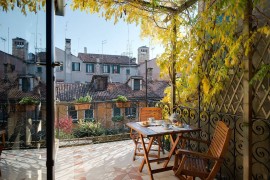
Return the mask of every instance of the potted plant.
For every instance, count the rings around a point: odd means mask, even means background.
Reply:
[[[119,109],[120,108],[130,107],[131,103],[132,102],[128,101],[127,97],[122,95],[118,95],[116,99],[114,99],[112,100],[116,101],[116,105]]]
[[[19,102],[19,103],[16,107],[17,111],[31,111],[35,110],[36,104],[37,106],[40,102],[40,101],[35,99],[32,97],[23,97]]]
[[[74,106],[75,106],[75,110],[86,110],[90,108],[91,106],[90,102],[92,101],[92,97],[91,96],[87,94],[86,96],[81,96],[80,98],[76,99]]]
[[[123,124],[122,122],[124,121],[124,116],[120,115],[114,115],[116,116],[112,117],[112,120],[114,124],[114,128],[116,128],[117,125],[119,129],[120,128],[122,128],[120,127],[124,125]]]
[[[124,120],[124,117],[120,115],[115,115],[117,116],[112,117],[112,121],[115,123],[116,122],[120,122]]]

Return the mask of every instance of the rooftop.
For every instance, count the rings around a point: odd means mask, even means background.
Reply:
[[[84,63],[97,63],[98,60],[100,64],[101,63],[116,64],[125,65],[137,65],[134,61],[127,56],[115,55],[99,54],[95,54],[79,53],[78,56]]]
[[[119,95],[123,95],[127,97],[129,99],[134,99],[136,100],[145,98],[145,89],[136,91],[131,89],[125,82],[125,84],[121,83],[108,83],[107,89],[103,91],[96,91],[93,85],[94,84],[88,83],[89,84],[81,83],[56,83],[56,97],[61,101],[65,101],[67,102],[72,101],[77,98],[81,96],[86,96],[84,95],[88,94],[93,97],[93,101],[98,101],[111,100]],[[164,95],[164,89],[168,86],[168,82],[164,81],[150,81],[152,82],[148,82],[148,96],[149,100],[160,100]]]

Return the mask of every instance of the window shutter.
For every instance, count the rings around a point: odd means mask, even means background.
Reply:
[[[117,65],[117,73],[120,73],[120,65]]]
[[[110,65],[106,65],[108,66],[108,73],[110,73],[111,66]]]
[[[76,70],[75,69],[75,65],[73,61],[72,63],[72,71]]]
[[[62,70],[63,72],[63,68],[64,64],[62,60],[61,63],[62,61],[62,65],[59,67],[61,72]]]
[[[113,109],[113,112],[114,116],[120,116],[121,115],[120,112],[120,108],[117,108],[117,107]]]
[[[19,82],[19,90],[22,91],[22,79],[20,77]]]
[[[140,90],[140,80],[138,79],[134,79],[134,90]]]
[[[94,73],[95,71],[94,64],[91,64],[92,68],[92,72]]]
[[[33,91],[34,81],[34,79],[32,78],[28,79],[30,80],[30,91]]]

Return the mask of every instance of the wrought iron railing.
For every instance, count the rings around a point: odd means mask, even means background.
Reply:
[[[244,146],[243,142],[244,136],[243,131],[244,125],[242,116],[208,111],[201,111],[197,108],[192,108],[180,106],[176,106],[175,111],[179,116],[179,120],[184,123],[192,125],[201,128],[201,132],[192,134],[192,136],[206,140],[211,140],[215,126],[217,121],[222,120],[232,129],[232,133],[228,152],[227,152],[226,157],[218,175],[219,179],[243,179],[243,150]],[[5,148],[10,149],[15,147],[24,148],[31,148],[44,147],[46,146],[45,133],[40,127],[45,127],[47,121],[40,119],[32,119],[31,127],[27,122],[28,118],[27,112],[20,112],[17,123],[15,126],[11,124],[9,126],[5,121],[1,125],[5,128],[8,133],[13,126],[15,132],[6,136],[6,143]],[[265,179],[269,178],[270,170],[269,158],[270,156],[270,123],[269,119],[254,119],[252,121],[252,173],[254,179]],[[78,138],[66,138],[60,139],[59,146],[71,146],[93,143],[108,142],[118,140],[130,139],[127,129],[119,133],[118,134],[116,129],[115,132],[108,133],[106,135]],[[207,145],[200,143],[190,142],[189,147],[194,150],[203,151],[207,151]],[[169,113],[169,109],[167,105],[163,104],[159,104],[163,109],[165,113]],[[29,135],[31,136],[31,140],[26,140]],[[138,119],[132,119],[135,121]]]

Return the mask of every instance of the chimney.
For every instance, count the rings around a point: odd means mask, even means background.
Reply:
[[[87,54],[87,47],[84,47],[84,53]]]
[[[65,49],[67,54],[71,54],[71,39],[65,39]]]
[[[101,69],[100,63],[100,59],[98,58],[96,58],[97,65],[96,66],[96,71],[95,69],[96,74],[98,74],[99,75],[101,71],[100,67]]]

